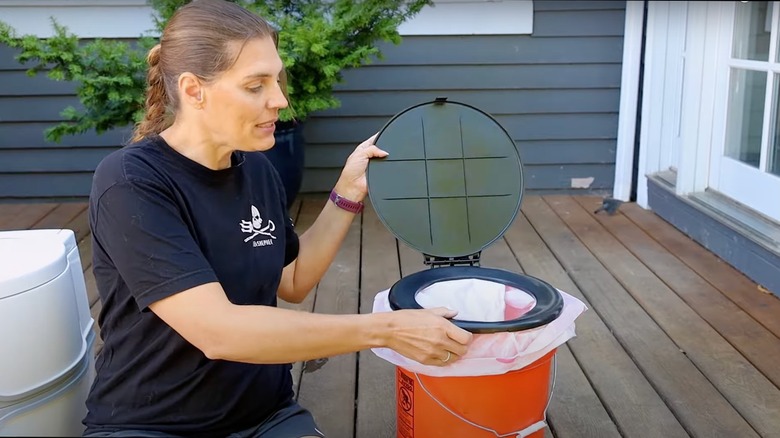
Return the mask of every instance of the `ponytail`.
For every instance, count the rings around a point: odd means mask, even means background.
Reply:
[[[138,141],[151,134],[158,134],[171,125],[170,121],[166,115],[167,108],[169,104],[169,100],[167,96],[164,77],[160,63],[161,44],[156,44],[149,52],[147,56],[147,61],[149,66],[147,76],[147,84],[145,110],[145,117],[137,126],[134,133],[132,141]]]

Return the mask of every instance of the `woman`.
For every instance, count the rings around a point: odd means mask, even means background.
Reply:
[[[284,437],[321,436],[310,413],[294,402],[289,363],[385,346],[422,363],[444,365],[464,354],[471,336],[448,321],[455,313],[446,309],[413,310],[363,315],[322,315],[276,308],[277,297],[290,302],[301,302],[326,271],[356,214],[329,201],[314,224],[299,239],[285,211],[285,194],[279,176],[261,152],[274,146],[274,123],[287,102],[279,83],[283,66],[276,49],[273,29],[262,19],[232,3],[220,0],[198,0],[179,9],[169,22],[158,45],[150,50],[146,118],[138,127],[132,144],[106,157],[95,172],[90,202],[90,223],[94,241],[94,271],[103,307],[99,320],[104,347],[96,363],[97,375],[87,401],[86,436],[247,436]],[[367,194],[365,171],[369,159],[388,155],[372,143],[373,137],[359,145],[348,159],[334,190],[349,203],[359,203]]]

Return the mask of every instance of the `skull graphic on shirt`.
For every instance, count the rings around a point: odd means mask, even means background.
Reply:
[[[259,210],[253,205],[252,207],[251,205],[252,221],[252,225],[255,230],[260,230],[262,226],[262,219],[260,215]]]
[[[273,239],[277,237],[271,234],[275,229],[274,221],[268,220],[266,225],[263,228],[263,221],[258,208],[251,204],[251,220],[242,220],[240,223],[241,232],[251,234],[243,241],[247,242],[259,235],[264,235]]]

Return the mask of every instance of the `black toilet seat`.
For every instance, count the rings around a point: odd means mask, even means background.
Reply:
[[[388,300],[392,310],[411,309],[423,309],[415,299],[418,292],[438,282],[462,279],[479,279],[502,284],[516,288],[533,296],[536,301],[535,307],[525,314],[516,319],[503,321],[473,321],[452,319],[452,323],[472,333],[486,333],[509,332],[532,329],[549,323],[556,319],[562,311],[564,303],[561,294],[549,284],[536,278],[500,269],[470,266],[453,266],[447,267],[433,268],[410,275],[401,279],[390,288]]]

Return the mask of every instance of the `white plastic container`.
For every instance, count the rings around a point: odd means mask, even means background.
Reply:
[[[94,376],[94,362],[92,348],[95,339],[82,270],[74,235],[71,230],[31,230],[25,231],[0,232],[0,345],[0,436],[77,436],[83,432],[81,421],[86,413],[85,400]]]

